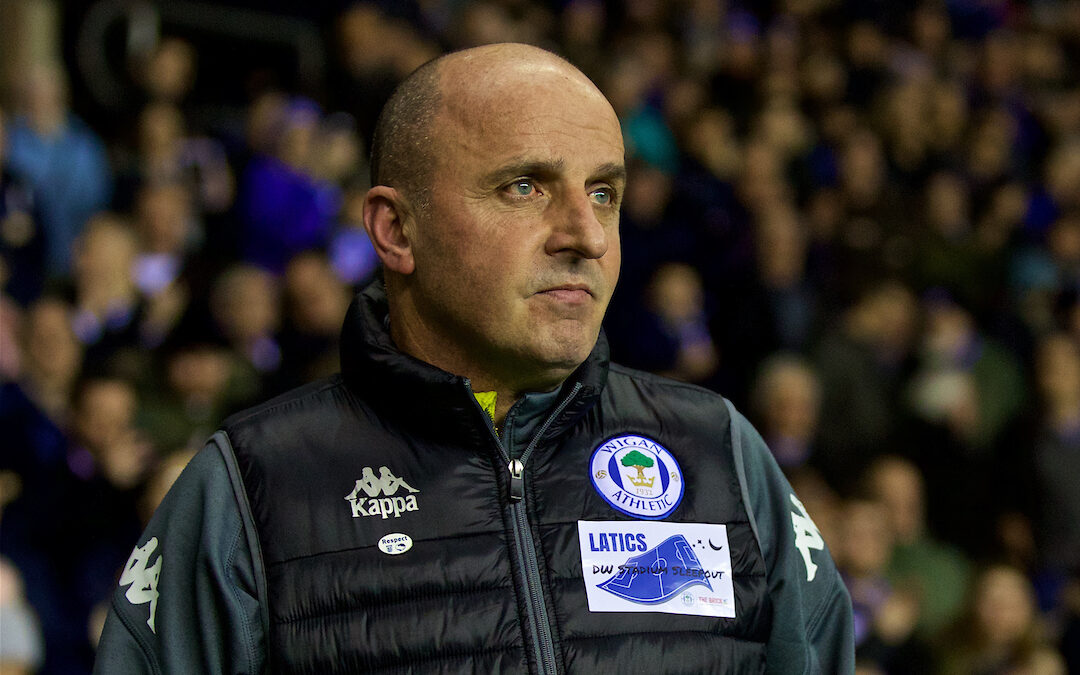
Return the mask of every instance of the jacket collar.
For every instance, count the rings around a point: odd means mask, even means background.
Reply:
[[[388,305],[385,287],[381,280],[376,280],[355,296],[345,318],[340,345],[343,378],[350,390],[377,410],[380,415],[411,421],[410,428],[426,427],[441,435],[452,429],[472,437],[487,437],[486,422],[469,389],[466,378],[445,371],[402,352],[394,344],[387,329]],[[602,330],[598,340],[589,356],[562,385],[559,400],[571,393],[579,381],[582,386],[572,401],[549,427],[545,437],[561,435],[595,404],[606,383],[609,361],[607,340]]]

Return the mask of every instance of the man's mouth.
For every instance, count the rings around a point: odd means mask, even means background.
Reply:
[[[584,302],[593,298],[593,293],[587,284],[562,284],[542,290],[538,294],[563,302],[573,303],[578,302]]]

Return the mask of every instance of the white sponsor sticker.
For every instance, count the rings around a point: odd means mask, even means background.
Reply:
[[[385,553],[391,555],[398,555],[406,552],[412,548],[413,541],[409,535],[401,533],[392,533],[386,535],[379,540],[378,547]]]
[[[651,521],[577,521],[584,580],[590,612],[653,612],[735,618],[736,610],[726,526],[720,524],[655,522]]]

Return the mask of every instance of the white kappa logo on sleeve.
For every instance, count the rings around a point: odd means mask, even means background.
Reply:
[[[154,536],[144,546],[135,548],[125,566],[119,581],[119,586],[130,586],[125,593],[126,599],[134,605],[149,603],[149,616],[147,624],[156,635],[155,621],[156,609],[159,595],[157,587],[162,565],[163,556],[159,554],[153,565],[149,565],[149,558],[158,545],[158,539]]]
[[[796,510],[791,513],[795,540],[795,547],[800,551],[807,570],[807,582],[814,581],[818,567],[811,558],[811,550],[824,550],[825,544],[817,527],[810,518],[801,502],[795,495],[791,494],[790,499]]]

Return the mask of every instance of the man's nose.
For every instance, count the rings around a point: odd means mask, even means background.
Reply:
[[[568,197],[553,216],[555,220],[547,244],[547,253],[552,255],[568,250],[586,259],[597,259],[602,257],[608,252],[610,233],[598,216],[588,193],[580,193]]]

